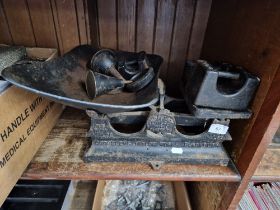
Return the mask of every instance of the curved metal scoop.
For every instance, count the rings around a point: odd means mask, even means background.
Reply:
[[[147,107],[157,102],[159,97],[157,85],[160,64],[162,63],[162,57],[155,55],[147,55],[155,71],[156,75],[151,83],[140,91],[136,92],[127,92],[121,91],[120,93],[112,94],[106,94],[95,98],[91,100],[87,95],[84,84],[86,76],[88,63],[94,53],[98,50],[88,45],[83,45],[75,48],[63,56],[46,62],[31,62],[16,64],[3,70],[1,73],[3,78],[15,85],[22,88],[49,98],[60,103],[82,109],[93,109],[102,113],[109,113],[127,111]],[[118,51],[116,53],[118,57],[126,57],[132,59],[138,54]]]

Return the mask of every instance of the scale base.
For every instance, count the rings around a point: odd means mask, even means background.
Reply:
[[[105,143],[115,144],[112,141],[108,142],[104,142],[100,141],[92,145],[87,152],[84,157],[84,162],[120,162],[141,163],[148,164],[154,169],[159,169],[162,165],[167,164],[193,164],[214,165],[227,166],[230,160],[222,145],[220,144],[215,146],[209,147],[202,146],[198,147],[166,147],[158,145],[149,147],[132,145],[130,146],[126,145],[120,146],[109,146]],[[126,144],[123,141],[122,144]]]

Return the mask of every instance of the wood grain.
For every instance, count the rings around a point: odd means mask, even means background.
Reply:
[[[190,35],[190,31],[192,24],[192,20],[194,9],[194,1],[190,0],[178,0],[175,20],[174,25],[172,44],[170,51],[170,57],[167,74],[168,78],[167,83],[167,90],[169,95],[173,95],[178,96],[180,92],[180,86],[177,84],[180,84],[183,73],[184,66],[185,62],[185,57],[187,50]]]
[[[104,48],[108,48],[117,49],[117,26],[116,1],[114,0],[99,0],[97,1],[98,9],[98,18],[99,30],[100,42],[100,46]]]
[[[89,5],[87,0],[84,0],[84,4],[85,16],[85,20],[87,35],[87,43],[90,44],[91,44],[91,35],[90,26],[89,15],[89,11],[88,7]],[[97,25],[95,25],[93,26],[97,29],[95,30],[99,30],[97,28]],[[94,16],[97,17],[97,14]],[[96,6],[96,1],[95,4]]]
[[[160,74],[161,78],[165,81],[167,80],[167,71],[169,58],[171,42],[172,38],[173,24],[176,5],[177,1],[169,0],[161,0],[163,1],[158,1],[157,16],[155,33],[154,50],[153,50],[155,54],[158,54],[162,56],[164,60],[162,65]]]
[[[63,52],[63,47],[62,38],[59,25],[58,16],[57,8],[56,4],[56,0],[50,0],[52,11],[54,24],[55,26],[56,35],[58,43],[58,46],[59,54],[62,54]]]
[[[173,182],[173,186],[175,195],[176,209],[179,210],[191,210],[193,209],[190,203],[189,192],[188,194],[187,185],[186,187],[185,182]]]
[[[87,44],[88,42],[87,34],[86,21],[85,7],[84,2],[83,0],[75,0],[76,8],[76,13],[78,25],[78,30],[79,34],[80,44]]]
[[[79,37],[77,18],[77,16],[75,8],[75,4],[74,0],[64,1],[63,1],[58,0],[54,1],[54,14],[57,18],[56,28],[57,34],[59,37],[58,39],[60,43],[59,48],[60,46],[60,51],[62,54],[67,52],[73,48],[74,47],[80,44]]]
[[[3,6],[2,1],[0,1],[0,32],[1,30],[0,37],[0,43],[9,45],[13,44],[13,42],[12,38],[8,24],[6,17],[6,16]]]
[[[224,182],[191,182],[193,183],[188,183],[188,189],[190,193],[190,198],[192,206],[193,209],[198,210],[215,210],[219,209],[224,210],[229,208],[225,206],[226,207],[220,207],[218,206],[222,203],[222,199],[224,199],[223,195],[229,191],[234,190],[232,191],[236,190],[239,185],[239,183],[238,182],[234,183]]]
[[[121,50],[130,51],[134,52],[135,50],[135,30],[136,30],[135,26],[136,20],[136,0],[118,0],[118,49]]]
[[[149,53],[152,53],[153,47],[154,29],[157,7],[156,0],[141,0],[143,1],[138,1],[137,10],[137,36],[136,51],[145,51]]]
[[[41,147],[23,175],[23,178],[27,179],[89,179],[93,180],[98,179],[133,179],[156,180],[188,180],[197,181],[201,180],[230,181],[238,181],[240,178],[232,166],[228,167],[216,166],[192,165],[165,165],[159,170],[152,170],[149,165],[132,163],[84,163],[82,159],[83,155],[89,144],[88,140],[85,136],[87,131],[89,128],[89,119],[84,112],[85,111],[67,108],[58,122]]]
[[[33,32],[32,24],[30,19],[29,12],[28,8],[26,4],[26,1],[22,0],[3,0],[3,4],[9,27],[14,44],[19,45],[32,46],[36,46],[36,43],[35,38]]]
[[[29,10],[32,23],[34,31],[34,35],[36,40],[37,46],[44,47],[58,48],[58,46],[55,28],[53,18],[50,1],[47,1],[27,0]]]
[[[268,148],[265,153],[260,163],[255,172],[253,178],[252,176],[252,181],[256,181],[267,182],[267,181],[272,182],[279,182],[280,180],[280,148],[278,145],[278,148],[272,147]]]
[[[206,30],[208,19],[210,12],[212,0],[197,0],[196,5],[191,34],[188,51],[187,55],[187,59],[199,59],[203,43],[204,37],[205,32]]]
[[[265,99],[264,103],[257,117],[256,121],[248,138],[249,139],[246,143],[244,147],[245,152],[241,153],[241,156],[238,162],[238,166],[240,169],[240,173],[244,174],[240,186],[234,195],[230,205],[234,207],[238,204],[250,181],[268,146],[280,125],[280,95],[278,94],[280,91],[279,83],[280,79],[280,66],[276,75],[273,79],[273,81]],[[273,174],[273,167],[272,172]]]
[[[87,23],[88,33],[88,43],[97,48],[101,47],[100,46],[99,26],[98,19],[98,10],[97,5],[98,1],[95,1],[85,0],[86,10],[87,16],[85,16],[89,19],[86,19]]]
[[[83,180],[72,180],[70,184],[62,206],[61,210],[92,210],[93,197],[95,193],[97,183],[95,182],[97,181]]]

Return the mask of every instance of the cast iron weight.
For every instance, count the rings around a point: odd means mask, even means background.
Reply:
[[[131,83],[127,83],[125,87],[126,89],[127,90],[131,92],[136,92],[140,90],[146,86],[152,81],[155,76],[154,70],[151,66],[148,70],[145,70],[141,72],[133,78],[131,79],[132,81]]]
[[[108,75],[112,75],[119,79],[124,80],[125,80],[121,74],[116,70],[115,66],[116,60],[114,52],[108,49],[102,49],[95,53],[92,58],[90,63],[91,65],[92,70],[96,71],[100,73]]]
[[[138,53],[138,63],[139,67],[141,70],[145,70],[149,68],[150,65],[146,56],[146,52],[144,51],[142,51]]]
[[[90,99],[92,99],[96,97],[107,93],[114,90],[119,89],[124,87],[125,81],[112,77],[89,70],[86,77],[86,82],[85,82],[87,94],[88,95]]]
[[[148,59],[145,51],[142,51],[137,53],[137,59],[126,61],[123,59],[125,58],[119,59],[118,64],[118,68],[129,75],[134,75],[145,70],[149,69],[150,65],[151,66]]]
[[[259,78],[245,71],[243,68],[225,63],[212,64],[203,60],[199,60],[195,61],[190,61],[186,63],[184,74],[184,96],[189,106],[192,105],[203,108],[212,109],[223,110],[246,111],[249,103],[251,100],[260,82]]]
[[[125,78],[131,81],[131,83],[126,84],[125,89],[126,90],[130,92],[136,92],[140,90],[146,86],[152,81],[155,76],[155,73],[153,68],[150,64],[146,54],[144,51],[140,51],[142,52],[137,53],[137,58],[135,59],[126,61],[124,58],[119,58],[118,63],[118,69],[124,77]]]

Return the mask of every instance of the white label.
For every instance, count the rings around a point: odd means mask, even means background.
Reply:
[[[175,154],[182,154],[183,153],[183,149],[181,148],[172,147],[171,152]]]
[[[208,132],[218,134],[222,134],[222,135],[226,134],[228,130],[228,126],[223,125],[219,124],[212,124],[209,129]]]

